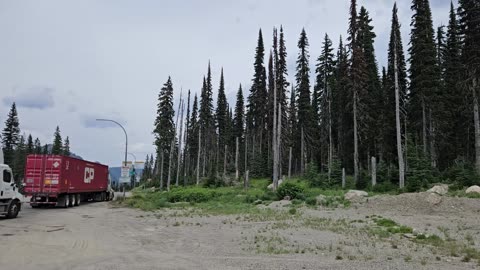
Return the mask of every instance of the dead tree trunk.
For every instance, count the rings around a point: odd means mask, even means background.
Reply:
[[[426,117],[426,110],[425,97],[422,97],[422,128],[423,146],[423,152],[426,157],[427,154],[427,136]]]
[[[342,168],[342,188],[344,189],[346,185],[346,177],[345,168]]]
[[[304,133],[304,129],[302,125],[301,130],[301,163],[300,165],[301,175],[303,175],[305,171],[305,150]]]
[[[480,175],[480,124],[479,109],[477,91],[477,83],[476,79],[473,79],[472,85],[473,103],[474,120],[475,136],[475,166],[477,171]]]
[[[274,166],[276,167],[277,178],[275,180],[274,185],[274,189],[275,191],[278,187],[278,183],[280,175],[279,173],[281,165],[280,158],[280,148],[281,136],[282,120],[281,122],[282,116],[282,106],[283,105],[279,104],[278,121],[277,125],[276,140],[276,145],[275,162]]]
[[[206,144],[203,150],[203,158],[202,162],[203,160],[202,177],[205,177],[206,167]]]
[[[199,185],[200,181],[200,166],[201,148],[201,129],[199,130],[198,141],[198,151],[197,156],[196,173],[196,185]]]
[[[276,144],[277,136],[277,96],[276,81],[274,78],[274,104],[273,121],[272,140],[273,160],[273,190],[276,190],[278,183],[278,174],[277,153],[277,142]]]
[[[170,189],[171,178],[172,164],[174,148],[174,144],[175,140],[174,138],[171,143],[169,157],[168,175],[167,182],[167,191],[171,190]]]
[[[376,185],[377,184],[376,171],[376,158],[372,156],[371,159],[371,169],[372,183],[372,187]]]
[[[240,138],[236,137],[236,144],[235,161],[235,166],[236,174],[235,178],[237,182],[239,178],[239,139]]]
[[[289,147],[289,159],[288,172],[288,176],[289,180],[291,178],[292,162],[292,147]]]
[[[356,183],[358,182],[359,172],[359,162],[358,143],[358,139],[357,118],[357,92],[354,88],[353,103],[353,118],[354,124],[353,122],[354,128],[354,157],[354,182]]]
[[[245,154],[244,161],[244,171],[245,169],[244,178],[244,188],[247,189],[248,187],[248,171],[247,167],[248,157],[248,139],[247,132],[245,132],[245,151],[244,156]]]
[[[163,177],[164,161],[164,152],[162,148],[161,152],[160,173],[160,178],[159,176],[160,182],[160,189],[163,189]]]
[[[328,181],[331,182],[331,178],[333,159],[333,148],[332,127],[332,121],[331,106],[331,102],[332,96],[330,92],[329,86],[326,79],[326,75],[324,79],[325,81],[325,87],[327,91],[328,101],[328,119],[329,137],[329,141],[328,162]]]
[[[435,145],[436,138],[435,129],[435,122],[432,118],[432,113],[430,108],[429,111],[429,123],[431,139],[430,140],[430,148],[431,166],[434,168],[436,168],[437,164],[437,159]]]
[[[181,101],[182,105],[180,106],[182,107],[181,112],[180,129],[179,134],[178,151],[177,149],[178,154],[177,161],[177,168],[176,181],[175,185],[178,186],[179,184],[179,180],[181,164],[182,149],[182,145],[183,127],[183,119],[184,109],[184,105],[183,101]]]
[[[401,133],[400,110],[400,103],[398,75],[398,70],[397,53],[396,46],[394,46],[394,69],[395,91],[395,95],[396,129],[397,151],[398,162],[399,168],[399,187],[403,189],[405,182],[405,165],[403,157],[404,157],[402,143]],[[394,35],[395,43],[397,38]],[[407,139],[405,137],[405,142]],[[406,126],[405,130],[406,133]],[[405,124],[406,125],[406,121]]]
[[[223,177],[224,181],[226,180],[227,168],[227,146],[225,143],[224,150],[224,157],[223,172]]]

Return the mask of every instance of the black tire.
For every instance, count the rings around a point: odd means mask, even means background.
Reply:
[[[81,195],[80,194],[76,194],[76,205],[79,206],[80,206],[81,200]]]
[[[10,219],[16,218],[17,217],[21,207],[21,205],[19,201],[15,200],[10,204],[8,208],[6,217]]]
[[[75,204],[75,196],[72,194],[70,194],[66,196],[69,196],[69,200],[70,202],[69,207],[73,207]]]
[[[66,208],[70,207],[70,196],[67,194],[65,194],[64,197],[64,202],[65,202],[63,207]]]

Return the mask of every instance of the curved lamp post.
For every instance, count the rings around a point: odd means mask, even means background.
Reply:
[[[109,119],[96,119],[96,121],[112,122],[116,124],[121,127],[124,132],[125,136],[125,150],[124,165],[126,166],[127,163],[128,139],[127,133],[125,129],[121,124],[116,121]]]

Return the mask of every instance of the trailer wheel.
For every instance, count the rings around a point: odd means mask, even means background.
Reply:
[[[64,197],[64,203],[63,207],[66,208],[68,208],[70,205],[70,196],[67,194],[66,194],[62,197]]]
[[[79,206],[81,202],[81,195],[80,194],[76,194],[76,205]]]
[[[17,217],[21,207],[20,202],[17,200],[16,200],[12,202],[11,203],[8,208],[6,217],[9,218],[15,218]]]
[[[75,204],[75,195],[71,194],[66,196],[69,196],[69,207],[73,207]]]

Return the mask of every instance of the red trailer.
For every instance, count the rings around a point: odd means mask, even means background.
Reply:
[[[108,166],[75,158],[58,155],[41,155],[33,154],[26,157],[24,185],[24,192],[26,196],[32,196],[30,201],[32,208],[44,204],[54,205],[62,207],[78,206],[83,201],[104,201],[113,199],[113,192],[109,186],[109,175]]]

